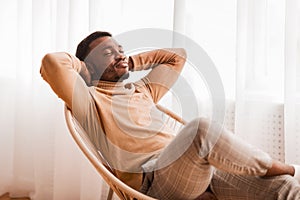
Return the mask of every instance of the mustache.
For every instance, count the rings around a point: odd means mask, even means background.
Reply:
[[[126,63],[128,66],[128,60],[125,56],[124,58],[121,58],[115,63],[113,65],[114,68],[119,68],[117,66],[121,63]]]

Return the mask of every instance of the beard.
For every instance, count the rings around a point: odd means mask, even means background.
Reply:
[[[96,76],[94,78],[94,80],[98,80],[114,82],[122,82],[124,80],[128,79],[130,75],[129,76],[129,72],[127,68],[121,68],[107,67],[103,70],[98,68],[97,73],[95,73]],[[100,78],[96,79],[95,78],[99,77]]]
[[[129,78],[130,74],[131,73],[127,72],[118,78],[118,82],[120,82],[125,80]]]

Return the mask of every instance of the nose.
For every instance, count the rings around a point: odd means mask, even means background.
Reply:
[[[116,60],[124,60],[126,57],[123,53],[117,52],[116,57],[115,56]]]

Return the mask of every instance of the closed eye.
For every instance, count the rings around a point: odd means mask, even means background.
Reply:
[[[105,57],[106,56],[113,54],[110,52],[108,53],[104,53]]]
[[[107,56],[112,55],[112,51],[108,49],[106,49],[103,53],[104,56]]]

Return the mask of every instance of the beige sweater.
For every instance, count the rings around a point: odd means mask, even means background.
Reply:
[[[142,165],[148,161],[156,158],[163,149],[173,139],[173,130],[169,128],[163,123],[161,112],[154,106],[172,86],[177,79],[185,63],[185,52],[181,49],[175,49],[163,50],[161,49],[139,54],[131,57],[133,62],[133,71],[151,69],[147,76],[136,82],[132,83],[93,81],[93,86],[88,87],[79,74],[81,70],[83,63],[73,56],[66,53],[52,53],[45,56],[42,61],[41,74],[45,81],[47,81],[56,94],[71,108],[74,115],[95,145],[116,171],[116,175],[127,184],[136,189],[140,188],[142,181]]]

